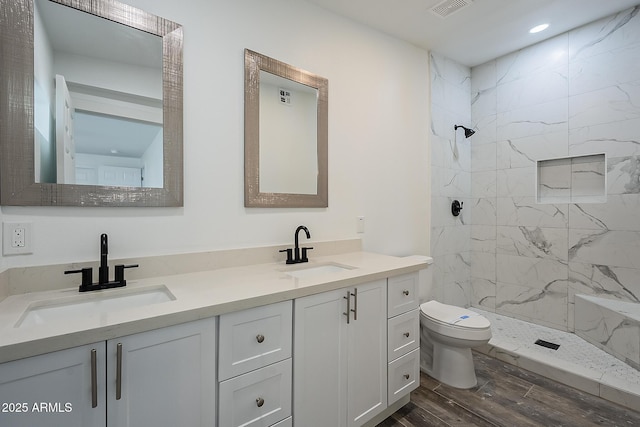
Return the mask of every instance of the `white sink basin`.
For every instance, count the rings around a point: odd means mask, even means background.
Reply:
[[[69,321],[82,322],[82,318],[92,315],[101,314],[133,308],[175,300],[174,296],[165,286],[161,285],[149,288],[139,289],[125,289],[98,291],[94,294],[77,295],[56,301],[48,301],[33,303],[26,309],[22,317],[15,326],[17,328],[47,324],[51,322]]]
[[[308,278],[328,274],[339,272],[347,271],[353,269],[353,267],[346,266],[335,264],[324,264],[322,265],[315,265],[286,272],[287,275],[297,278]]]

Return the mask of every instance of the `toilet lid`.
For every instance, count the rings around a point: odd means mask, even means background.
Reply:
[[[490,327],[490,323],[488,319],[479,314],[467,309],[440,303],[436,301],[430,301],[420,305],[421,314],[433,321],[455,327],[474,329],[485,329]]]

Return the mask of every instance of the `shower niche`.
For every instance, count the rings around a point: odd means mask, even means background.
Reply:
[[[536,176],[536,199],[538,203],[546,204],[557,203],[606,203],[606,161],[605,154],[586,155],[537,161]]]

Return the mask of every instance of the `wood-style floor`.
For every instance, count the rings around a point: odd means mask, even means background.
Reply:
[[[376,427],[467,426],[574,426],[578,427],[595,426],[640,426],[640,412],[636,412],[605,400],[564,385],[474,351],[474,359],[479,386],[468,390],[460,390],[444,385],[424,374],[421,378],[421,387],[411,393],[411,401],[396,413],[381,423]]]

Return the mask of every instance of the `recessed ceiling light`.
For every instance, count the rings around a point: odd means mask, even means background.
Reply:
[[[542,31],[548,28],[549,26],[549,24],[540,24],[542,25],[538,25],[530,29],[529,32],[533,34],[533,33],[537,33]]]

